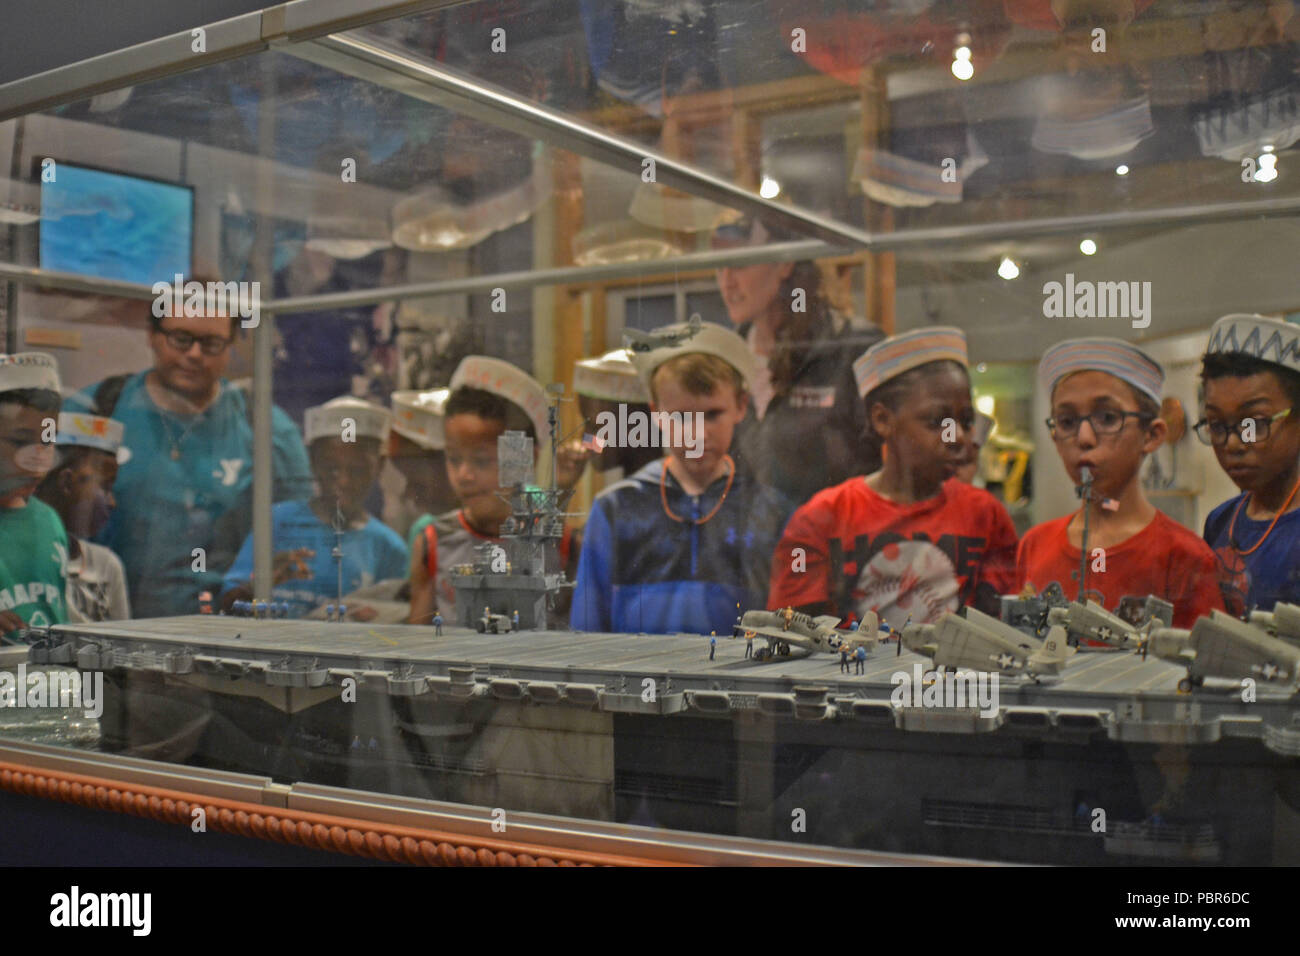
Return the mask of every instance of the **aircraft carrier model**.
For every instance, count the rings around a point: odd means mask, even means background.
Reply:
[[[1007,622],[969,611],[891,632],[869,616],[856,631],[790,611],[746,610],[730,636],[693,634],[637,635],[544,630],[544,595],[561,582],[545,569],[562,520],[560,495],[532,496],[525,469],[515,476],[512,554],[462,576],[460,624],[435,627],[202,615],[109,623],[65,624],[32,633],[31,661],[104,672],[106,699],[101,749],[306,782],[534,812],[864,849],[1043,863],[1296,863],[1300,854],[1300,708],[1296,704],[1300,609],[1283,605],[1246,623],[1212,615],[1187,632],[1168,627],[1166,609],[1150,602],[1122,618],[1091,602],[1065,602],[1060,588],[1009,606]],[[484,606],[496,617],[520,611],[520,628],[485,635],[468,625]],[[531,448],[502,447],[503,458],[531,462]]]

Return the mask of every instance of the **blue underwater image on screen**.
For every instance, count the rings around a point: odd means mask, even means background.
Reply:
[[[171,282],[176,274],[190,275],[193,221],[193,197],[190,188],[58,163],[55,182],[43,182],[39,249],[40,267],[150,285],[157,281]]]

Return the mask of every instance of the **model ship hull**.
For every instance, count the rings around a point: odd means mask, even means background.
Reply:
[[[486,637],[468,629],[340,624],[203,616],[56,627],[44,655],[105,673],[104,747],[141,755],[314,782],[505,808],[859,848],[1024,861],[1291,863],[1298,848],[1275,837],[1300,821],[1300,730],[1292,726],[1297,704],[1288,693],[1264,686],[1249,704],[1229,687],[1179,694],[1183,667],[1122,652],[1077,653],[1051,684],[1016,678],[1000,681],[996,707],[936,706],[919,688],[900,695],[900,675],[929,666],[922,657],[877,649],[860,676],[842,672],[839,655],[815,654],[761,663],[744,658],[745,641],[720,638],[712,661],[707,636],[524,632]]]

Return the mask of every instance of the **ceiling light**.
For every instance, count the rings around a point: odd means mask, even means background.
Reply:
[[[1120,164],[1114,169],[1117,176],[1126,176],[1130,170],[1128,165],[1124,164]]]
[[[766,199],[774,199],[780,192],[780,186],[778,182],[770,177],[764,176],[759,190],[760,196]]]
[[[1079,247],[1080,252],[1087,256],[1093,256],[1097,251],[1097,245],[1095,241],[1089,238],[1085,238],[1080,242]]]
[[[1005,280],[1009,281],[1018,277],[1020,273],[1020,269],[1017,263],[1008,256],[1004,256],[1001,260],[997,271],[998,275]]]

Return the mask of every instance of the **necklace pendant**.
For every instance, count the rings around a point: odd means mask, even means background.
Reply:
[[[179,448],[174,446],[171,451],[170,456],[173,461],[180,461],[181,455]]]

